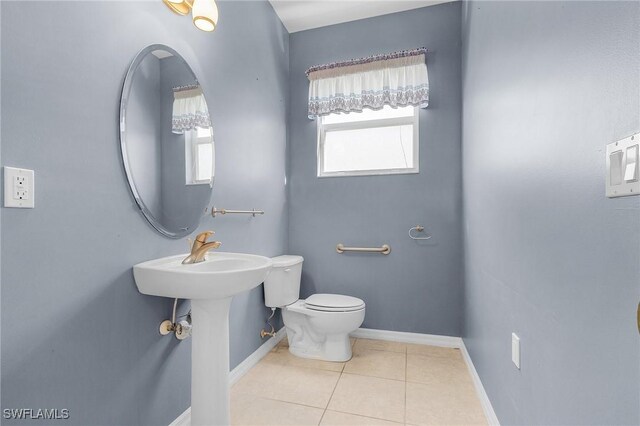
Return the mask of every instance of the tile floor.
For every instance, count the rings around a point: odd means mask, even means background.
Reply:
[[[364,339],[352,339],[353,358],[345,364],[299,358],[289,354],[286,338],[232,387],[231,395],[231,419],[233,425],[346,425],[468,425],[487,424],[470,376],[459,349],[455,349]]]

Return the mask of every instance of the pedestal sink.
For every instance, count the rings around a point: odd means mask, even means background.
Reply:
[[[193,322],[192,343],[191,426],[226,425],[230,424],[229,409],[229,307],[233,296],[258,286],[265,280],[272,266],[271,259],[261,256],[237,253],[214,252],[208,254],[206,260],[200,263],[185,265],[181,263],[187,254],[153,260],[135,265],[133,269],[136,283],[140,292],[149,295],[186,299],[191,299],[191,313]]]

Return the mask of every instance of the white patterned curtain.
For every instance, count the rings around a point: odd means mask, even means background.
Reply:
[[[182,134],[188,131],[198,128],[204,128],[208,129],[211,125],[208,109],[202,90],[199,86],[194,88],[178,88],[174,89],[174,98],[172,120],[172,132],[176,134]]]
[[[365,108],[376,110],[382,109],[386,105],[393,107],[416,106],[424,108],[428,105],[429,93],[428,74],[425,57],[426,49],[420,48],[353,60],[312,67],[305,72],[310,82],[308,113],[310,119],[333,113],[361,112]]]

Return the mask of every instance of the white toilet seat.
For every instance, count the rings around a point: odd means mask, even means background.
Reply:
[[[355,297],[343,295],[321,293],[309,296],[305,301],[305,306],[310,309],[318,311],[329,312],[346,312],[357,311],[365,308],[365,303],[360,299]]]
[[[359,307],[351,308],[338,308],[322,307],[318,307],[307,305],[306,304],[306,308],[310,310],[321,312],[352,312],[361,310],[365,308],[365,306],[364,305]]]

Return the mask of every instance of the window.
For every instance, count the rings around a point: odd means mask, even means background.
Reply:
[[[210,128],[195,128],[197,129],[185,132],[185,161],[186,185],[203,184],[211,184],[214,173],[214,154],[212,134]]]
[[[418,108],[413,106],[397,108],[386,106],[380,111],[365,110],[363,112],[344,114],[332,114],[318,118],[318,177],[398,174],[419,173],[418,150]]]

